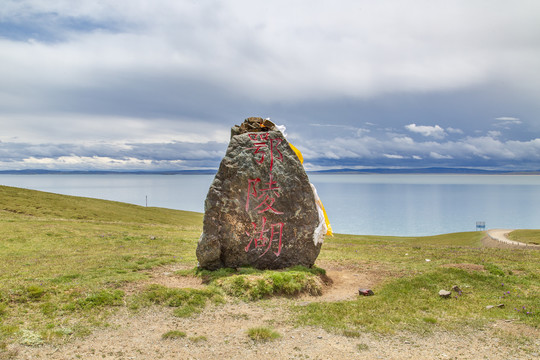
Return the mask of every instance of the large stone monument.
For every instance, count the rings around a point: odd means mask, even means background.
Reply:
[[[314,193],[301,163],[283,135],[271,121],[258,118],[248,118],[241,125],[232,127],[230,143],[206,198],[203,230],[196,252],[200,267],[212,270],[224,267],[235,268],[245,266],[251,266],[261,269],[277,269],[297,265],[312,266],[319,254],[324,235]]]

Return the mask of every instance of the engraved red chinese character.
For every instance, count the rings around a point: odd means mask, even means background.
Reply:
[[[279,223],[271,224],[269,230],[266,226],[267,220],[263,215],[262,220],[262,226],[257,230],[257,223],[252,223],[253,228],[253,232],[251,234],[247,232],[245,233],[250,237],[250,241],[245,248],[245,251],[248,252],[253,244],[254,248],[262,248],[266,247],[265,251],[258,257],[261,257],[267,253],[271,248],[273,243],[277,241],[278,250],[273,252],[276,256],[280,255],[282,247],[282,238],[284,223],[280,222]],[[268,238],[267,234],[270,230],[270,235]]]
[[[254,147],[248,149],[255,149],[254,154],[260,154],[260,158],[256,161],[259,163],[263,163],[268,150],[269,150],[270,160],[270,165],[269,170],[272,171],[274,163],[275,158],[281,161],[283,160],[283,156],[281,152],[276,148],[283,140],[279,138],[271,139],[268,133],[262,133],[258,134],[248,134],[249,138],[252,140]]]
[[[258,205],[254,208],[260,213],[264,212],[269,211],[275,214],[282,214],[284,213],[278,210],[273,207],[277,197],[279,197],[279,186],[277,186],[277,182],[273,180],[272,174],[270,174],[269,181],[265,183],[268,187],[257,189],[257,185],[262,181],[258,178],[248,180],[248,187],[246,203],[245,209],[249,212],[250,204],[250,199],[256,199]]]
[[[269,156],[269,181],[263,183],[260,178],[252,179],[248,179],[248,185],[246,202],[245,207],[246,212],[250,211],[250,202],[255,201],[257,205],[253,208],[259,215],[268,212],[279,215],[284,213],[275,208],[275,202],[280,196],[280,188],[276,180],[274,180],[272,172],[275,159],[283,161],[283,155],[278,148],[282,141],[280,138],[271,139],[268,132],[263,133],[252,133],[248,134],[253,146],[247,150],[254,150],[253,154],[257,156],[256,161],[261,165]],[[265,250],[259,257],[266,254],[277,241],[278,250],[273,252],[277,256],[281,254],[284,223],[280,222],[271,224],[268,229],[267,218],[262,215],[262,223],[260,227],[254,222],[251,223],[253,227],[252,233],[246,232],[250,240],[244,251],[248,252],[252,248],[265,248]]]
[[[248,191],[245,209],[247,210],[245,211],[249,211],[250,198],[254,197],[252,198],[258,199],[259,197],[257,190],[257,184],[261,181],[258,177],[257,179],[252,179],[248,180]]]

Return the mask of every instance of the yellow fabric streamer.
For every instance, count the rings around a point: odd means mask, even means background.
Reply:
[[[291,148],[295,153],[302,164],[303,164],[303,157],[300,151],[294,146],[290,143],[289,144],[289,145]]]
[[[327,229],[326,235],[334,237],[333,236],[333,231],[330,223],[326,212],[323,203],[322,205],[322,201],[319,200],[319,203],[323,212]]]
[[[326,235],[331,236],[333,236],[333,233],[331,225],[324,207],[320,198],[317,202],[323,212],[327,229]],[[302,164],[303,164],[303,157],[300,151],[293,145],[289,142],[289,145],[291,148],[295,153]]]

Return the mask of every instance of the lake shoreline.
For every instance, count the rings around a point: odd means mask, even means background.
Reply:
[[[426,236],[438,234],[473,231],[477,221],[484,221],[488,228],[518,228],[523,229],[540,228],[540,210],[536,205],[540,200],[540,177],[531,175],[395,174],[331,174],[309,173],[310,181],[314,184],[325,207],[334,230],[339,233],[354,234],[370,234],[384,236]],[[32,175],[0,174],[0,184],[61,194],[117,201],[143,206],[203,212],[205,199],[214,176],[210,174],[155,175],[147,174],[36,174]]]

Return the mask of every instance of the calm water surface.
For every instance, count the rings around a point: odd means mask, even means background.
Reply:
[[[416,236],[475,230],[476,221],[486,221],[486,228],[540,228],[540,176],[528,175],[335,175],[310,175],[310,179],[315,185],[328,213],[334,230],[339,233],[385,235]],[[136,204],[202,212],[207,191],[213,179],[214,175],[0,175],[0,184],[63,194],[106,199]]]
[[[476,221],[485,221],[487,228],[540,228],[540,176],[521,175],[340,175],[336,177],[329,175],[317,175],[312,177],[337,232],[358,234],[393,235],[416,236],[476,230]]]

